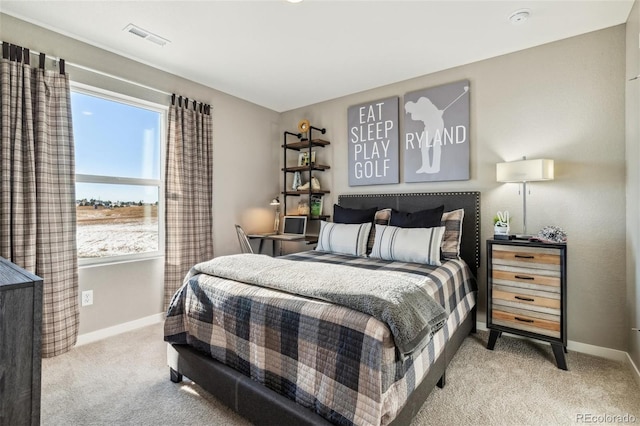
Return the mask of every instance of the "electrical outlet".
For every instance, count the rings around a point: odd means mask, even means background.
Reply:
[[[82,291],[82,297],[81,306],[88,306],[93,304],[93,290]]]

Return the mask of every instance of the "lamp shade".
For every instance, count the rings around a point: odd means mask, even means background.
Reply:
[[[496,163],[496,180],[499,182],[526,182],[554,180],[554,161],[549,159],[536,159],[534,160],[524,160],[500,163]]]

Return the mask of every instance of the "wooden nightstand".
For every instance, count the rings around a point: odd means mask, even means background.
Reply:
[[[516,240],[487,240],[487,326],[490,332],[487,348],[493,350],[497,339],[504,332],[510,333],[550,342],[559,369],[567,370],[565,356],[567,343],[566,328],[566,260],[567,248],[566,244],[541,243]]]

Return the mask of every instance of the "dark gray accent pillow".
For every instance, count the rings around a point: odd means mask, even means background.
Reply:
[[[334,223],[357,224],[365,223],[374,221],[374,216],[378,209],[377,207],[366,209],[354,209],[342,207],[334,203],[333,221]]]
[[[404,228],[428,228],[441,226],[442,215],[444,210],[444,205],[431,209],[427,209],[411,213],[394,210],[392,211],[389,225]]]

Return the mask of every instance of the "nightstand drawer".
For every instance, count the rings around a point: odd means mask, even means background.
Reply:
[[[525,288],[530,288],[556,292],[560,292],[561,279],[559,271],[553,271],[549,274],[540,274],[541,270],[529,268],[516,268],[502,267],[499,265],[494,265],[492,273],[493,284],[499,284]]]
[[[554,248],[530,247],[494,244],[492,248],[492,260],[494,265],[502,265],[559,271],[561,270],[561,255],[559,250]]]
[[[538,318],[524,314],[515,313],[502,311],[493,309],[492,318],[494,324],[544,335],[556,338],[560,337],[560,324],[559,317],[557,321]]]
[[[542,292],[532,291],[519,291],[515,288],[506,288],[502,286],[496,286],[493,288],[492,299],[494,305],[502,303],[513,307],[520,307],[524,309],[538,310],[551,313],[560,313],[561,303],[559,296],[556,299],[553,294],[549,294],[550,297],[538,295]]]

